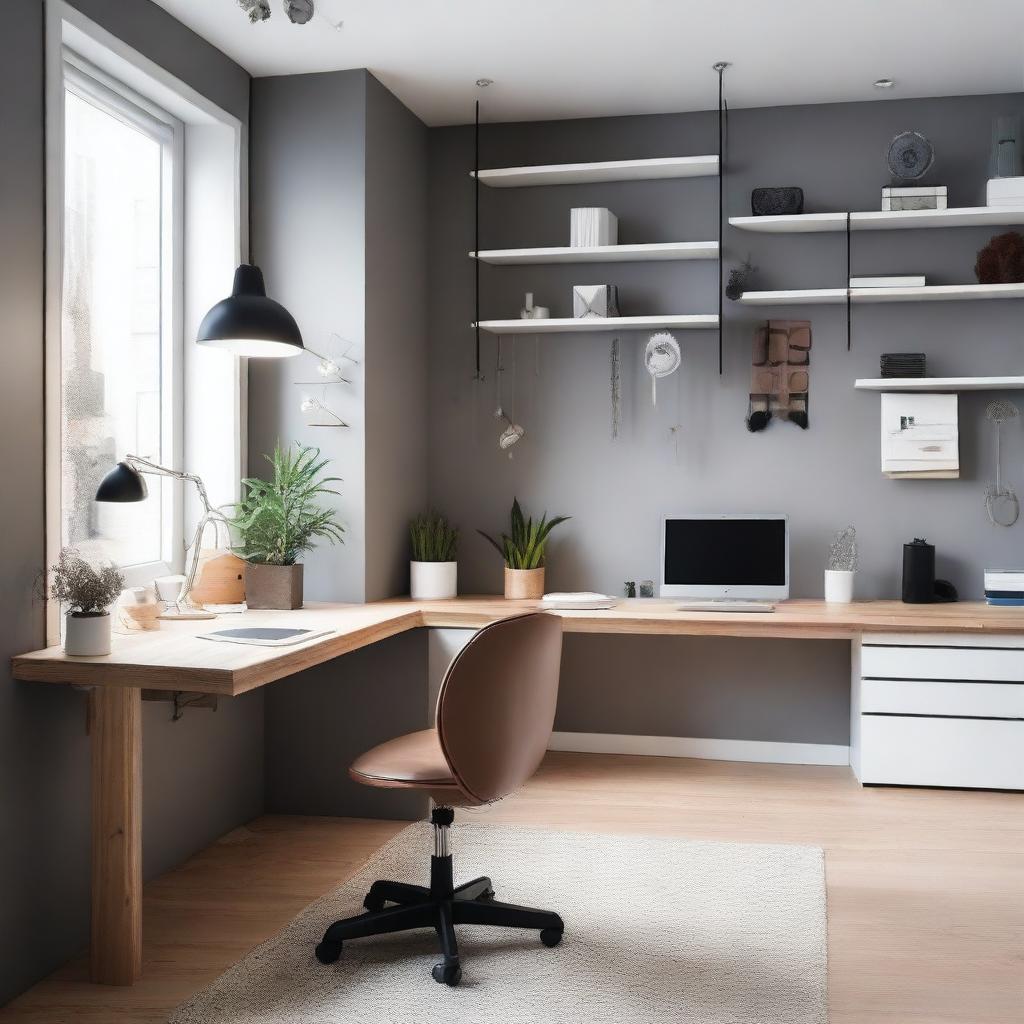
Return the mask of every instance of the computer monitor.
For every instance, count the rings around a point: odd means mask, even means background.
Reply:
[[[664,517],[662,536],[662,571],[660,592],[662,596],[708,599],[785,600],[789,594],[789,538],[787,517],[782,514],[694,514]]]

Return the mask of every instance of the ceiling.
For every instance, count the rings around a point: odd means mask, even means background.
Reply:
[[[737,107],[1024,91],[1024,2],[1020,0],[713,0],[317,0],[317,16],[303,27],[289,23],[280,0],[271,0],[271,20],[251,26],[235,0],[155,0],[257,77],[367,67],[428,125],[467,123],[478,95],[487,121],[532,120],[709,109],[716,105],[715,60],[732,61],[726,80],[730,106]],[[883,92],[871,84],[880,77],[893,78],[895,87]],[[474,84],[482,76],[495,81],[483,91]]]

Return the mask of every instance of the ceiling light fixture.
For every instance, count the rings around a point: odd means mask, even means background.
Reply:
[[[294,24],[303,25],[311,21],[316,13],[315,6],[315,0],[283,0],[282,7],[290,22]],[[239,6],[247,15],[251,23],[255,24],[269,19],[271,15],[269,0],[237,0]],[[340,28],[343,23],[339,22],[332,27]]]
[[[875,88],[885,90],[893,88],[894,84],[894,80],[887,78],[881,78],[874,81],[873,85]]]
[[[493,80],[488,78],[480,78],[476,80],[476,85],[481,88],[485,88],[493,84]]]

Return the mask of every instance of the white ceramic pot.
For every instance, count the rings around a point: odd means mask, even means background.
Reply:
[[[111,615],[107,613],[85,615],[68,611],[66,618],[64,645],[65,653],[71,656],[90,657],[109,655],[111,651]]]
[[[410,561],[410,595],[413,600],[436,600],[454,598],[457,594],[457,561],[436,562]]]
[[[855,571],[837,570],[824,570],[824,595],[826,603],[851,603],[853,599]]]

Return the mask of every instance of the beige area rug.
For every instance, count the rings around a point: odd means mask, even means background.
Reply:
[[[570,833],[457,822],[451,833],[457,884],[483,874],[492,877],[497,899],[559,911],[565,922],[564,941],[554,949],[543,947],[536,932],[462,925],[457,929],[463,970],[462,985],[452,989],[431,980],[430,967],[440,959],[433,930],[347,941],[339,962],[325,967],[314,958],[313,948],[332,921],[360,912],[362,899],[373,879],[388,878],[426,884],[432,843],[429,823],[412,825],[386,844],[353,879],[307,908],[283,930],[174,1012],[172,1024],[420,1024],[436,1020],[467,1024],[612,1024],[823,1024],[826,1020],[826,911],[823,851],[817,847],[728,844],[633,836]]]

